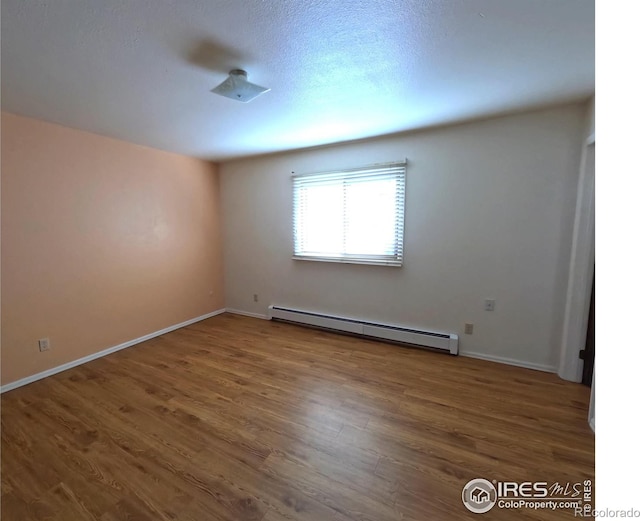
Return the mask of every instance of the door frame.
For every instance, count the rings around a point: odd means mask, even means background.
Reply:
[[[585,347],[591,293],[594,274],[595,252],[595,132],[585,140],[581,157],[580,171],[573,232],[568,284],[563,326],[558,373],[561,378],[576,382],[582,382],[583,362],[580,358],[580,351]]]

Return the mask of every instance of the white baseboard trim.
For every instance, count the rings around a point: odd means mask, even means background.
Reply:
[[[265,320],[269,320],[269,317],[267,315],[249,312],[231,308],[226,308],[226,312],[239,315],[251,317]]]
[[[542,371],[546,372],[557,373],[557,367],[529,362],[503,357],[474,352],[459,352],[460,356],[464,356],[515,366]],[[269,316],[262,314],[254,313],[231,308],[227,308],[226,312],[234,314],[256,318],[265,320],[269,320]]]
[[[460,356],[464,356],[515,366],[547,372],[556,373],[557,371],[557,367],[529,362],[503,357],[474,352],[459,352]],[[230,308],[226,308],[226,312],[234,314],[256,318],[266,320],[270,320],[268,315],[261,314]]]
[[[270,320],[267,315],[249,312],[231,308],[223,308],[201,316],[182,322],[112,347],[100,351],[27,377],[18,380],[4,385],[0,386],[0,394],[12,390],[94,360],[181,328],[226,312],[239,315],[265,320]],[[464,356],[547,372],[558,372],[556,367],[528,362],[497,356],[473,352],[459,352],[460,356]],[[595,430],[595,425],[591,427]]]
[[[168,327],[129,341],[100,351],[47,370],[1,386],[0,389],[0,394],[31,383],[102,357],[151,339],[181,328],[217,315],[224,313],[226,309],[221,309]]]
[[[546,365],[523,361],[504,357],[474,352],[461,352],[458,355],[479,359],[515,366],[531,369],[547,372],[556,373],[557,371],[557,367]]]

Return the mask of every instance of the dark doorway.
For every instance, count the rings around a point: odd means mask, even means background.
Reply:
[[[590,305],[586,338],[585,347],[581,352],[581,357],[584,361],[583,373],[582,378],[582,383],[591,387],[592,383],[595,354],[595,267],[592,287]]]

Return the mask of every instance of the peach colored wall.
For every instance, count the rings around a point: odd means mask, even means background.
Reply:
[[[2,291],[2,385],[224,307],[217,165],[203,161],[139,146],[43,122],[2,113],[1,261]],[[49,336],[52,350],[39,353],[37,339]]]

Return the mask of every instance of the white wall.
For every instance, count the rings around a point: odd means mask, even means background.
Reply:
[[[462,353],[505,359],[548,370],[556,370],[567,284],[568,267],[585,108],[584,103],[379,139],[229,162],[221,165],[226,307],[264,315],[271,304],[425,328],[459,332]],[[291,172],[306,173],[359,166],[408,157],[405,234],[405,265],[401,268],[292,261],[292,215]],[[496,298],[495,312],[483,311],[483,298]],[[475,323],[474,335],[462,335],[464,321]],[[253,303],[253,294],[259,294],[259,303]]]

